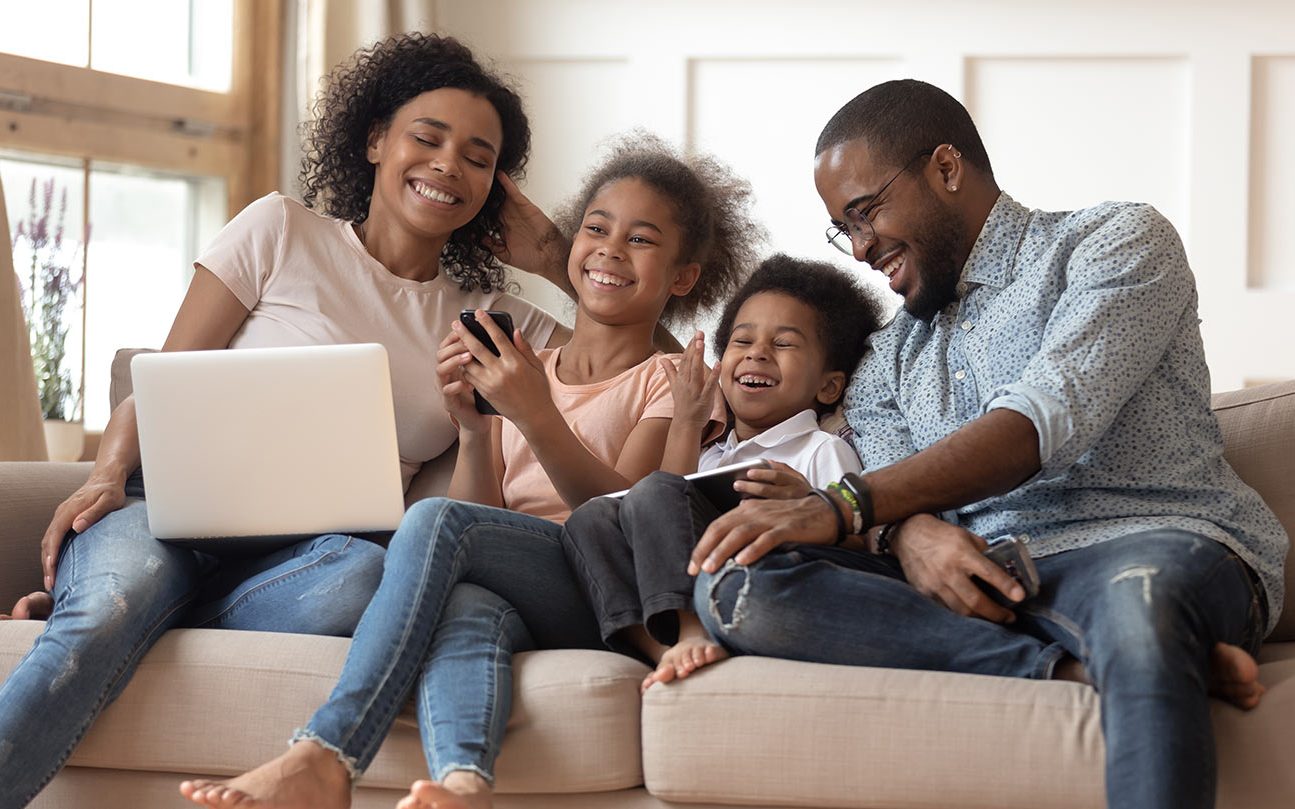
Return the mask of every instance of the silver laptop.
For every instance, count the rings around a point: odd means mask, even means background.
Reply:
[[[157,537],[201,549],[250,551],[291,542],[301,536],[396,529],[404,511],[388,358],[381,344],[157,353],[134,356],[131,364],[150,533]]]

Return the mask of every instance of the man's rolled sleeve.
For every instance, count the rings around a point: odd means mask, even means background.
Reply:
[[[1183,318],[1196,299],[1194,285],[1183,249],[1171,225],[1149,205],[1128,208],[1088,235],[1070,258],[1065,290],[1061,293],[1046,326],[1039,350],[1026,364],[1018,380],[999,387],[987,397],[986,409],[1009,408],[1031,419],[1040,437],[1041,478],[1051,478],[1070,467],[1101,439],[1127,402],[1141,388],[1183,326]]]

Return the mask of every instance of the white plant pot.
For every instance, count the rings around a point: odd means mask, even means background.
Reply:
[[[47,451],[49,460],[60,462],[79,461],[82,455],[84,447],[85,430],[83,422],[71,422],[59,420],[44,420],[44,429]]]

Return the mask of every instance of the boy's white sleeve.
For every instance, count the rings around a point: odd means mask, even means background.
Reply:
[[[812,487],[822,488],[833,482],[838,481],[847,473],[858,473],[862,471],[862,466],[858,455],[850,444],[837,436],[829,435],[827,440],[822,442],[813,450],[805,468],[800,470],[807,478]]]

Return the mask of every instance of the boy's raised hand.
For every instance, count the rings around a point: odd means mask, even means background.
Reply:
[[[755,497],[767,499],[796,499],[808,496],[812,487],[804,476],[796,470],[784,463],[776,461],[767,461],[769,468],[758,468],[747,470],[745,479],[738,480],[733,484],[736,491]]]
[[[671,387],[674,409],[672,421],[695,426],[702,431],[713,415],[720,367],[708,368],[704,359],[704,334],[699,329],[685,347],[677,369],[669,359],[661,358],[659,363]]]
[[[438,350],[436,371],[446,411],[459,429],[470,432],[489,432],[491,425],[491,417],[480,413],[476,410],[472,386],[464,379],[463,368],[474,359],[457,332],[451,331],[443,340]]]
[[[522,335],[520,329],[515,329],[512,335],[506,335],[484,310],[478,309],[474,314],[501,353],[497,356],[455,319],[451,324],[453,331],[466,348],[470,356],[461,366],[464,380],[488,400],[501,415],[524,429],[529,418],[543,411],[545,405],[553,406],[548,380],[542,363]]]

